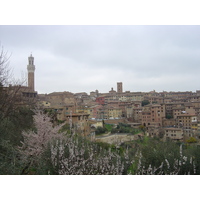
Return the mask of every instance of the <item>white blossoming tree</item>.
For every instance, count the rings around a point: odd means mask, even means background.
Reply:
[[[51,118],[46,114],[41,111],[37,110],[35,113],[34,118],[35,129],[27,132],[23,132],[24,140],[21,147],[20,146],[20,151],[23,156],[24,161],[29,161],[23,169],[22,174],[30,173],[29,171],[31,167],[40,168],[45,168],[46,171],[41,173],[65,175],[70,174],[78,175],[87,174],[122,174],[125,166],[125,162],[118,153],[113,151],[104,149],[97,144],[90,141],[74,133],[68,134],[63,133],[59,131],[63,124],[57,126],[53,126],[51,122]]]

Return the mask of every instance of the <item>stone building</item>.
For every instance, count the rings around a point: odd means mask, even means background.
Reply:
[[[99,104],[102,105],[106,104],[105,103],[105,97],[97,97],[95,101]]]
[[[72,114],[66,115],[66,121],[70,124],[72,125],[73,131],[75,131],[77,133],[81,134],[83,136],[88,136],[90,133],[90,125],[88,120],[89,114],[79,113],[74,113],[76,114]]]
[[[122,117],[122,109],[121,109],[118,107],[109,106],[108,108],[107,106],[108,114],[108,119],[118,119]]]
[[[183,141],[184,138],[183,129],[179,128],[164,128],[164,140],[168,140],[166,139],[169,138],[173,140],[179,141]]]
[[[189,114],[185,113],[187,114],[182,114],[178,116],[177,117],[177,126],[182,128],[184,129],[188,129],[197,130],[197,116],[194,114]]]
[[[142,109],[144,108],[141,107],[137,107],[139,108],[133,108],[133,118],[134,122],[136,122],[141,123],[142,121]]]
[[[162,126],[162,122],[165,117],[165,105],[163,104],[152,104],[144,106],[144,110],[142,112],[142,123],[144,126],[148,126],[153,124],[157,124],[158,127]]]
[[[123,91],[122,82],[118,82],[117,85],[117,93],[123,93]]]

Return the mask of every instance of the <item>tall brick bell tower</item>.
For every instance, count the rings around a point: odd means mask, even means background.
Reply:
[[[33,58],[32,53],[29,58],[28,56],[28,63],[27,67],[28,73],[28,87],[29,87],[31,91],[35,91],[34,84],[34,70],[35,72],[34,57]]]

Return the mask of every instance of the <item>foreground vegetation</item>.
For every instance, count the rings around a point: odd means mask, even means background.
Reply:
[[[93,142],[76,134],[72,129],[67,132],[60,128],[65,124],[53,125],[51,121],[51,117],[39,110],[31,110],[27,108],[20,108],[13,116],[8,119],[1,120],[0,124],[1,136],[1,141],[0,145],[1,151],[0,173],[3,174],[53,174],[61,175],[74,174],[111,174],[115,175],[120,174],[192,174],[200,174],[200,155],[198,147],[193,145],[186,145],[170,141],[163,142],[156,138],[145,137],[139,140],[125,143],[118,147],[104,143]],[[14,120],[16,118],[22,122],[19,127],[19,122]]]

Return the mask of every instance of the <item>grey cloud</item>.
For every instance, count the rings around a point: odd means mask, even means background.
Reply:
[[[200,71],[199,65],[200,61],[200,26],[0,26],[0,40],[2,44],[7,50],[12,52],[11,63],[15,68],[15,72],[17,71],[26,70],[27,58],[32,50],[35,59],[37,80],[37,88],[41,91],[61,90],[67,89],[73,92],[77,92],[84,89],[88,92],[95,89],[105,92],[115,85],[117,81],[123,81],[127,89],[140,90],[158,89],[159,90],[185,90],[184,87],[193,90],[199,89],[199,84],[197,75]],[[75,84],[71,84],[73,80]]]

